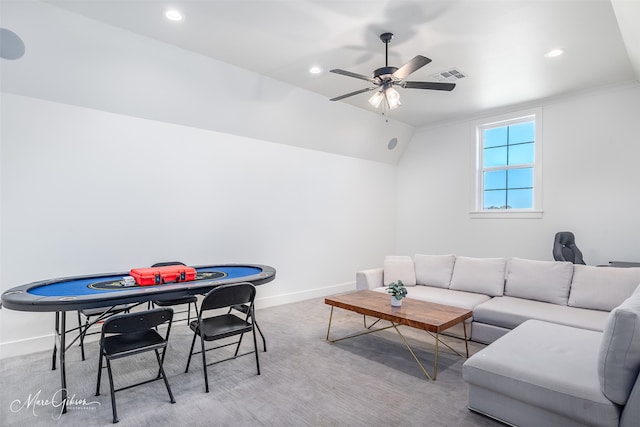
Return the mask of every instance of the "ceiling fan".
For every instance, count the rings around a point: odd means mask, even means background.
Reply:
[[[431,62],[429,58],[419,55],[416,56],[400,68],[394,67],[388,65],[388,45],[393,37],[393,33],[384,33],[379,36],[381,40],[385,45],[385,66],[374,70],[372,77],[367,76],[339,69],[332,69],[331,72],[368,81],[376,86],[366,88],[333,98],[330,101],[337,101],[362,93],[374,90],[378,90],[368,101],[374,108],[378,108],[384,99],[389,109],[394,109],[401,105],[400,100],[400,94],[393,88],[394,84],[407,89],[425,89],[432,90],[451,91],[457,86],[453,83],[435,82],[423,82],[409,81],[403,80],[412,73]]]

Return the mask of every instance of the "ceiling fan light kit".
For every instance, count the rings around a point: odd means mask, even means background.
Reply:
[[[339,69],[332,69],[330,72],[368,81],[376,86],[363,89],[333,98],[330,101],[336,101],[365,92],[376,90],[376,93],[369,99],[369,103],[375,108],[378,108],[384,100],[388,109],[394,109],[401,105],[400,100],[400,95],[396,89],[392,86],[397,85],[406,89],[422,89],[448,91],[455,89],[455,83],[433,82],[413,82],[403,80],[409,75],[432,61],[428,58],[420,55],[416,56],[400,68],[394,67],[388,65],[388,45],[393,37],[393,33],[384,33],[379,36],[381,40],[385,45],[385,66],[374,70],[371,77]]]
[[[388,87],[388,88],[384,90],[385,96],[386,102],[387,100],[387,104],[390,109],[394,109],[401,105],[400,98],[400,94],[392,87]]]
[[[382,90],[376,92],[368,101],[374,108],[378,108],[384,98],[384,96],[382,92]]]

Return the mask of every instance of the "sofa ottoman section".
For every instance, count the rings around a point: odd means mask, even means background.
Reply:
[[[601,390],[598,378],[598,353],[603,333],[533,320],[528,320],[467,360],[463,366],[463,377],[469,384],[469,408],[507,423],[523,427],[530,426],[618,426],[621,410],[619,406],[607,399]]]

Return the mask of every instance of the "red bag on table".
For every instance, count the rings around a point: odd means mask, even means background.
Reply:
[[[195,280],[196,272],[194,268],[182,265],[172,265],[168,266],[145,268],[139,268],[131,269],[129,274],[133,277],[136,283],[141,286],[155,285],[167,283],[171,283],[189,281]]]

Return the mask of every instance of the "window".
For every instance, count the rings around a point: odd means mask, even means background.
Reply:
[[[506,217],[537,218],[541,217],[540,202],[541,187],[540,160],[541,146],[540,129],[540,111],[534,110],[486,120],[475,123],[476,147],[476,178],[475,209],[471,215],[477,217]]]

